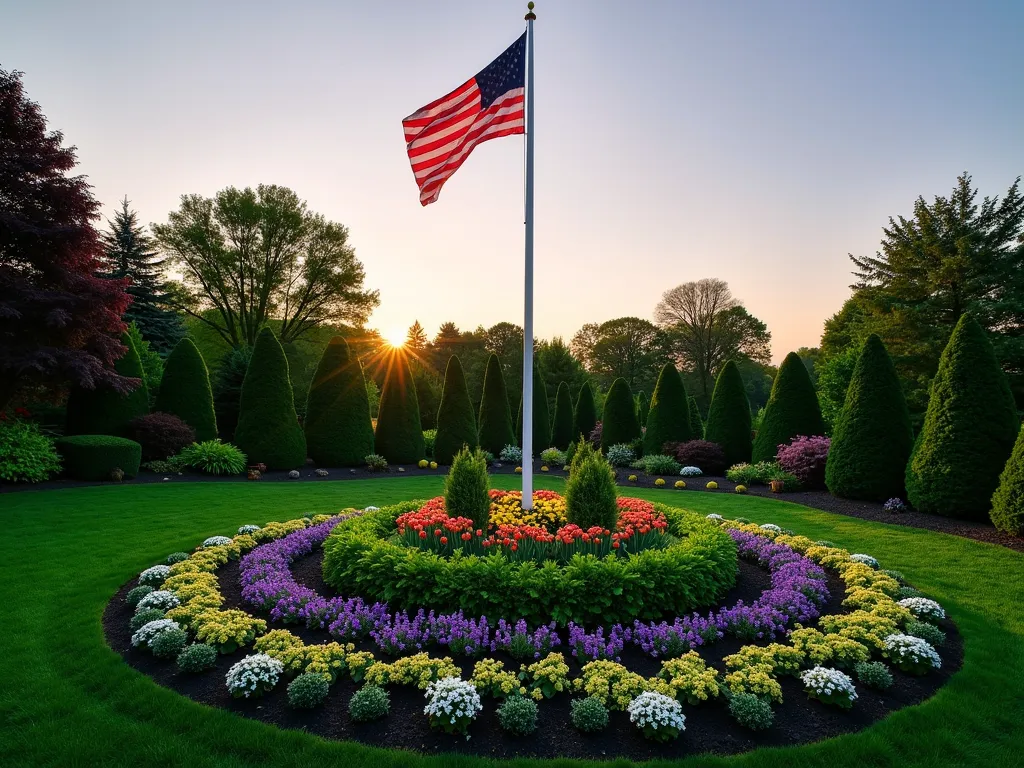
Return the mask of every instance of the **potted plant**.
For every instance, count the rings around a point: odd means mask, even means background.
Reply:
[[[771,479],[769,482],[770,489],[772,493],[781,493],[784,489],[784,480],[780,479]]]

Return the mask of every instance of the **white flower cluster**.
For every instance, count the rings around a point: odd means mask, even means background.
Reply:
[[[887,637],[884,642],[884,654],[897,664],[907,664],[920,667],[930,665],[936,669],[941,668],[941,658],[935,649],[924,639],[904,634],[894,634]]]
[[[165,611],[169,610],[178,606],[180,602],[176,595],[169,591],[165,590],[156,590],[144,596],[139,602],[136,607],[136,614],[146,609],[153,608]]]
[[[850,560],[854,562],[863,564],[877,570],[879,567],[879,563],[876,558],[866,554],[860,553],[850,554]]]
[[[722,515],[715,513],[707,514],[705,519],[717,522],[724,519]]]
[[[233,542],[230,538],[223,536],[213,536],[204,540],[202,545],[204,548],[208,548],[229,545]]]
[[[910,597],[899,601],[899,605],[909,609],[916,617],[920,618],[936,620],[945,619],[945,614],[944,609],[936,602],[930,599],[921,597]]]
[[[247,656],[230,668],[226,676],[227,689],[235,696],[247,698],[254,695],[259,695],[275,686],[284,672],[284,666],[281,662],[263,653],[258,653]]]
[[[502,462],[519,464],[522,460],[522,450],[518,446],[510,444],[503,447],[499,454],[499,458]]]
[[[776,533],[782,533],[782,529],[779,525],[769,523],[766,523],[759,526],[760,529]]]
[[[377,511],[379,510],[379,507],[375,506],[368,506],[364,508],[364,512],[368,512]]]
[[[238,532],[239,535],[249,535],[261,529],[261,526],[257,525],[249,524],[247,525],[243,525],[239,527]]]
[[[445,677],[429,684],[426,691],[427,704],[424,710],[424,714],[438,718],[449,718],[451,723],[455,724],[458,719],[465,718],[474,719],[482,710],[482,705],[480,697],[474,685],[457,677]]]
[[[701,469],[695,466],[685,466],[680,469],[679,475],[686,477],[693,477],[702,475]]]
[[[148,647],[157,636],[168,631],[179,629],[179,625],[174,620],[168,619],[159,619],[146,623],[132,635],[131,642],[133,647],[143,646]]]
[[[817,666],[802,673],[801,678],[806,690],[819,697],[834,698],[845,698],[852,702],[858,698],[853,681],[847,674],[835,669]]]
[[[143,571],[139,577],[139,584],[156,587],[163,583],[170,575],[170,566],[162,564],[153,566]]]
[[[645,691],[631,701],[627,707],[631,722],[642,728],[649,727],[656,730],[660,727],[674,727],[680,731],[684,730],[685,717],[682,712],[682,707],[678,701],[664,694],[651,691]]]
[[[610,445],[605,453],[608,463],[615,467],[625,467],[630,465],[634,459],[634,453],[628,444],[623,444]]]

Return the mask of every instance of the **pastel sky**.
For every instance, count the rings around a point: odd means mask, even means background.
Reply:
[[[874,253],[889,215],[910,214],[915,197],[949,193],[959,172],[969,170],[982,194],[1001,195],[1024,169],[1024,3],[934,0],[739,2],[540,0],[536,28],[536,333],[569,337],[584,323],[628,315],[650,318],[662,291],[682,282],[716,276],[772,331],[775,360],[801,345],[817,345],[823,322],[849,296],[849,254]],[[164,222],[183,192],[211,195],[223,187],[274,183],[292,187],[315,210],[348,226],[371,287],[380,288],[382,302],[369,323],[390,335],[419,319],[431,336],[446,319],[465,327],[522,320],[522,136],[483,144],[447,184],[438,203],[421,209],[405,152],[400,119],[474,75],[522,32],[525,2],[450,0],[443,2],[233,2],[2,1],[0,68],[24,70],[27,91],[73,145],[107,215],[126,194],[145,222]]]

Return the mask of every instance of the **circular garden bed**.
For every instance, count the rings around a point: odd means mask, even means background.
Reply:
[[[333,738],[425,751],[454,751],[499,756],[652,757],[711,752],[727,755],[761,746],[802,743],[864,728],[892,711],[928,698],[962,663],[962,644],[956,629],[938,607],[869,558],[766,525],[702,517],[674,508],[621,498],[617,530],[563,531],[556,494],[539,497],[537,514],[553,509],[550,519],[503,527],[501,513],[517,506],[515,492],[492,492],[492,528],[477,532],[446,516],[438,499],[243,528],[233,537],[211,537],[190,554],[178,553],[124,585],[108,606],[103,619],[109,644],[133,666],[187,697],[264,721]],[[442,701],[467,704],[470,718],[437,717]],[[376,711],[386,699],[388,715],[360,722]],[[445,733],[465,726],[468,737]]]

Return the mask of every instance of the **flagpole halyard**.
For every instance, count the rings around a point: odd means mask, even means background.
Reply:
[[[528,2],[526,54],[527,59],[525,104],[526,118],[525,227],[525,272],[523,374],[522,497],[522,507],[530,510],[533,506],[533,284],[533,271],[534,189],[533,182],[534,160],[534,107],[533,24],[536,18],[533,2]]]

